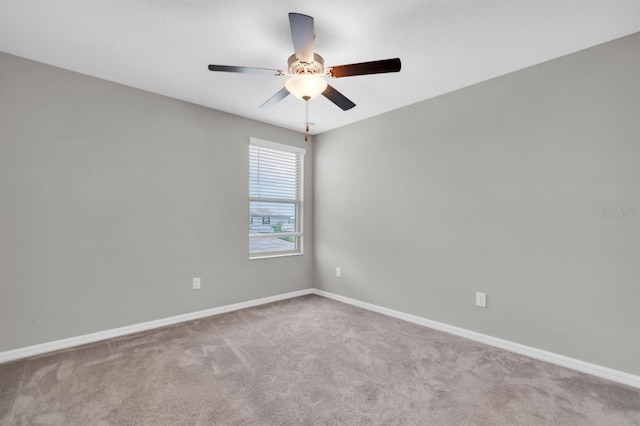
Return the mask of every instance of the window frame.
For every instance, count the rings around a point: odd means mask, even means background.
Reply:
[[[249,164],[248,175],[249,179],[247,190],[249,194],[248,201],[249,231],[248,235],[249,239],[249,260],[301,255],[304,253],[304,185],[304,162],[306,149],[291,145],[250,137],[248,147],[248,160],[251,161],[251,146],[264,147],[270,149],[299,155],[299,171],[297,174],[298,195],[295,200],[269,197],[253,197],[250,195],[251,181],[251,165]],[[289,204],[295,204],[296,215],[295,220],[295,232],[269,233],[251,233],[250,225],[254,222],[251,216],[251,202],[267,202]],[[294,250],[282,251],[266,251],[251,253],[251,240],[262,238],[279,238],[281,237],[291,237],[295,238],[297,242],[297,246]],[[264,216],[262,219],[264,223]]]

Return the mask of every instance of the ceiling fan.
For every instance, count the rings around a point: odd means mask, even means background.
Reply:
[[[260,108],[270,108],[291,94],[306,102],[315,98],[321,94],[343,110],[346,111],[356,106],[353,102],[333,87],[322,77],[337,78],[352,76],[395,72],[399,72],[401,68],[401,62],[399,58],[389,59],[335,66],[325,68],[323,58],[314,51],[314,43],[315,37],[313,17],[297,13],[289,13],[289,19],[294,49],[294,54],[289,57],[287,71],[264,68],[221,65],[208,65],[209,71],[215,71],[289,77],[284,87],[260,106]],[[308,116],[305,130],[309,131]]]

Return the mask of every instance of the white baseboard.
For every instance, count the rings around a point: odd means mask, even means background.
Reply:
[[[0,364],[19,359],[90,343],[134,333],[148,330],[206,317],[279,301],[306,295],[314,293],[311,288],[302,290],[219,307],[189,313],[151,321],[126,326],[83,335],[11,350],[0,353]]]
[[[328,292],[313,288],[253,300],[170,317],[146,322],[54,341],[11,350],[0,353],[0,363],[6,362],[112,338],[220,314],[310,294],[314,294],[335,300],[409,322],[452,334],[533,358],[634,387],[640,388],[640,376],[634,375],[561,355],[498,338],[442,323]]]
[[[329,298],[375,312],[406,321],[462,337],[533,358],[609,380],[633,387],[640,388],[640,376],[634,375],[620,371],[535,348],[483,334],[394,310],[343,296],[317,289],[311,289],[314,294]]]

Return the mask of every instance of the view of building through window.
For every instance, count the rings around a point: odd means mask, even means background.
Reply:
[[[304,149],[251,138],[250,143],[249,160],[249,257],[258,257],[279,254],[294,254],[302,252],[302,185]]]

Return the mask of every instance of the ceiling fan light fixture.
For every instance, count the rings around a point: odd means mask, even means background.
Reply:
[[[323,78],[313,74],[300,74],[290,78],[286,81],[285,86],[288,91],[299,99],[307,101],[315,98],[324,92],[328,84]]]

